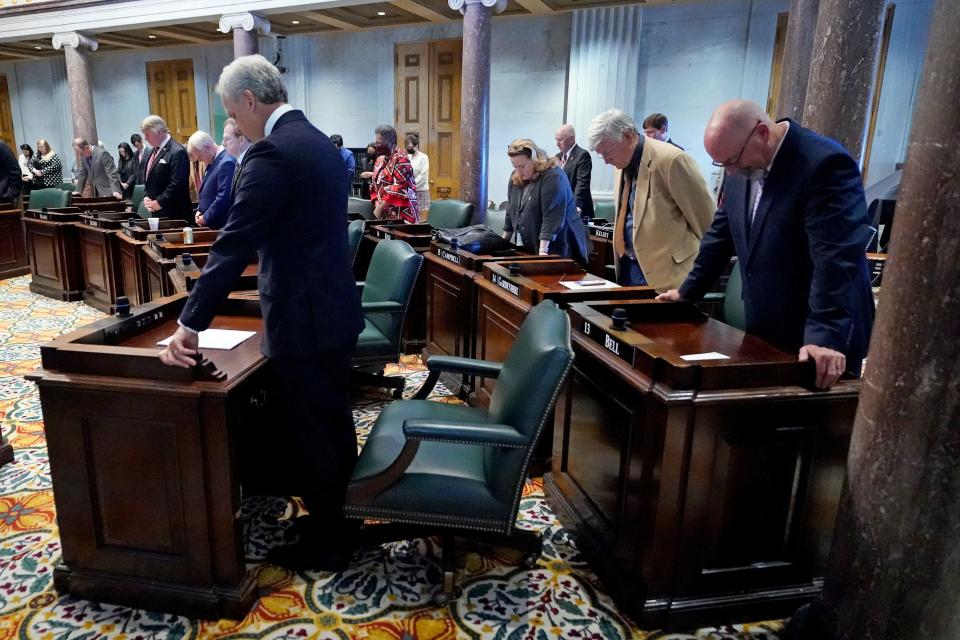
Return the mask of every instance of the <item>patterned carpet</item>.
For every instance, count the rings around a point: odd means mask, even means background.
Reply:
[[[458,580],[465,593],[446,609],[432,605],[432,586],[438,583],[438,550],[433,540],[418,540],[368,549],[358,554],[348,570],[337,574],[313,572],[293,573],[262,562],[266,550],[280,541],[296,506],[283,500],[253,499],[244,502],[247,564],[257,575],[260,598],[243,621],[205,621],[61,597],[53,590],[51,572],[61,555],[40,405],[35,389],[22,376],[39,366],[39,344],[103,316],[81,303],[64,303],[31,294],[25,277],[0,281],[0,419],[3,433],[15,448],[16,461],[0,470],[0,640],[173,640],[207,638],[306,640],[361,638],[384,640],[475,638],[494,640],[550,640],[557,638],[612,640],[623,638],[653,639],[774,640],[781,624],[771,622],[701,630],[694,635],[640,631],[618,611],[546,505],[539,480],[529,482],[521,504],[519,527],[544,530],[544,555],[534,569],[520,568],[517,553],[477,545],[462,555]],[[354,413],[362,442],[387,395],[368,395],[359,400]],[[411,391],[425,375],[413,358],[399,365]]]

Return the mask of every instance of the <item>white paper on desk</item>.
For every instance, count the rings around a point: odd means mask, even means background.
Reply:
[[[685,355],[679,356],[686,361],[701,361],[710,360],[729,359],[729,356],[716,352],[709,352],[703,353]]]
[[[199,349],[229,350],[234,348],[254,335],[256,332],[236,330],[214,329],[208,329],[199,333]],[[160,346],[164,346],[168,345],[172,336],[156,343]]]
[[[620,288],[619,284],[609,281],[601,279],[592,279],[594,280],[578,281],[561,281],[560,284],[569,289],[578,291],[589,290],[599,290],[613,288]]]

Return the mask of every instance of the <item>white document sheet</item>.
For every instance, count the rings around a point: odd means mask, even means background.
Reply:
[[[255,332],[248,331],[217,329],[208,329],[199,333],[199,349],[231,350],[246,340],[255,335]],[[156,343],[160,346],[166,346],[172,338],[172,336]]]
[[[682,355],[681,358],[686,361],[701,361],[710,360],[729,359],[729,356],[716,352],[708,352],[706,353],[700,353],[696,354]]]
[[[613,282],[602,279],[593,279],[595,280],[573,281],[561,281],[560,284],[569,289],[579,291],[586,290],[603,289],[618,288],[621,286]]]

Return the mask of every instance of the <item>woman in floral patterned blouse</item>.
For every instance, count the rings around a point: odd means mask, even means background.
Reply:
[[[376,129],[376,143],[381,156],[373,172],[373,182],[371,190],[376,189],[377,196],[374,214],[377,219],[399,219],[409,223],[419,222],[419,216],[415,178],[412,166],[404,150],[397,146],[397,134],[395,129],[388,125],[382,125]]]
[[[62,182],[62,166],[60,158],[52,149],[46,139],[40,139],[37,144],[38,153],[33,159],[32,163],[33,167],[33,172],[36,177],[35,182],[35,186],[41,188],[46,188],[59,187]]]

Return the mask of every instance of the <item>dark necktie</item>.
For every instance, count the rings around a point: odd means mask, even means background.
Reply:
[[[242,168],[242,162],[237,162],[236,164],[231,186],[231,201],[233,200],[235,193],[236,187]]]

